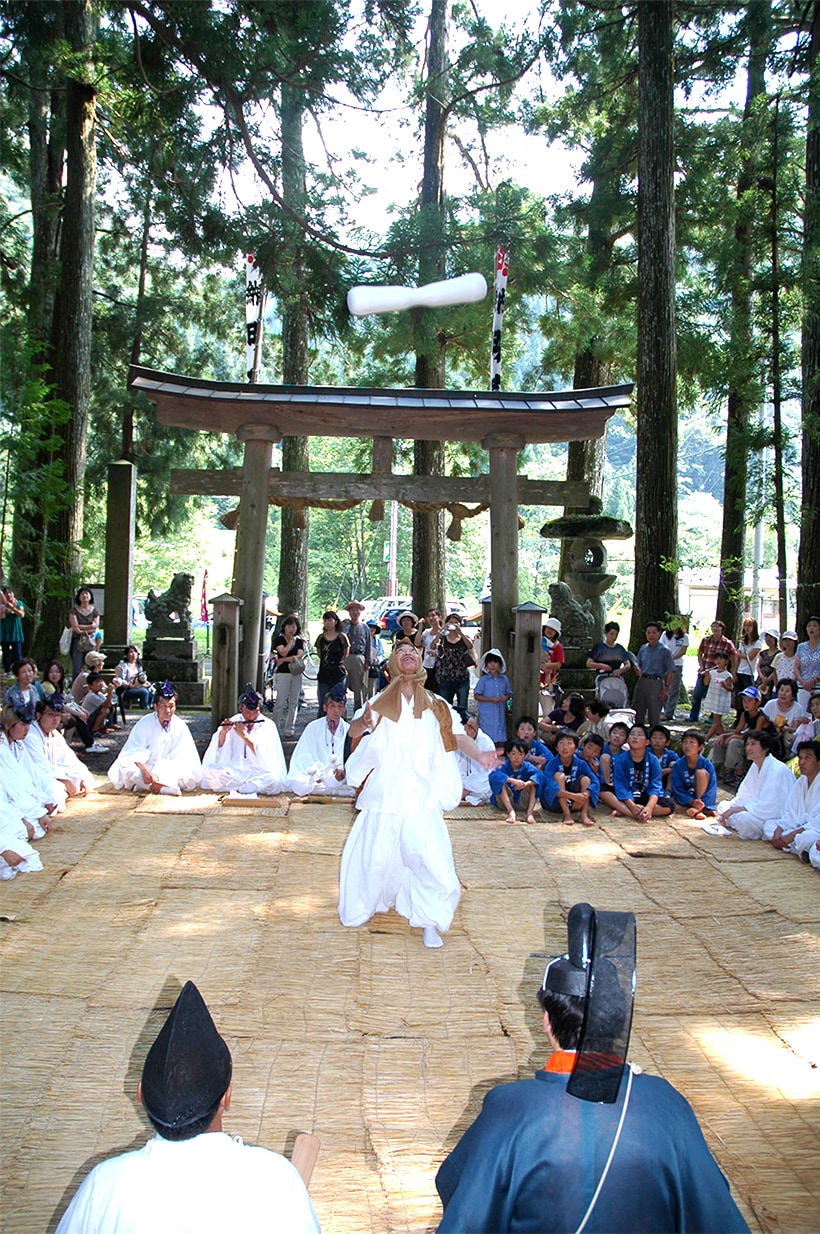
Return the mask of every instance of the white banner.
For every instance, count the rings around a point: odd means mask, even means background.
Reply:
[[[501,339],[508,273],[509,249],[501,245],[496,251],[496,258],[491,356],[491,378],[490,389],[494,391],[501,390]]]
[[[255,263],[254,254],[247,254],[246,265],[246,369],[249,382],[258,382],[261,353],[263,318],[265,295],[261,270]]]

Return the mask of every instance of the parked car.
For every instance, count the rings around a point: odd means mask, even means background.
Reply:
[[[410,611],[409,603],[398,606],[393,606],[385,609],[379,619],[379,623],[383,632],[392,635],[399,631],[398,617],[400,613]]]

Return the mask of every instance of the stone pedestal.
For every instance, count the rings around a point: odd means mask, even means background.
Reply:
[[[179,636],[169,633],[155,634],[150,626],[145,635],[142,660],[143,668],[151,682],[172,681],[179,695],[180,706],[205,706],[207,699],[207,682],[201,679],[200,665],[196,657],[196,646],[190,627],[180,630]]]

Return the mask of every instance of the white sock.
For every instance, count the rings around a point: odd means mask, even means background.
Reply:
[[[434,926],[427,926],[423,928],[423,942],[425,947],[430,948],[441,948],[443,945],[443,940],[438,933]]]
[[[160,794],[177,797],[181,796],[181,791],[178,786],[174,785],[173,786],[163,785],[160,789]]]

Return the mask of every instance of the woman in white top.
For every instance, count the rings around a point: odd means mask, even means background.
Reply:
[[[743,690],[754,684],[757,668],[756,662],[763,645],[756,620],[752,618],[745,618],[742,624],[741,636],[738,642],[733,667],[735,682],[735,693],[738,719],[743,711],[739,700]]]
[[[796,682],[790,678],[778,682],[776,697],[766,703],[763,709],[764,714],[771,723],[773,731],[782,738],[785,748],[787,758],[796,729],[807,718],[804,708],[798,703]],[[774,753],[779,754],[777,748]]]
[[[669,721],[674,719],[680,693],[682,680],[683,660],[689,645],[689,636],[684,630],[682,624],[677,624],[674,629],[669,625],[662,633],[660,639],[661,645],[667,647],[671,654],[675,665],[675,677],[672,684],[669,688],[663,710],[663,719]]]

